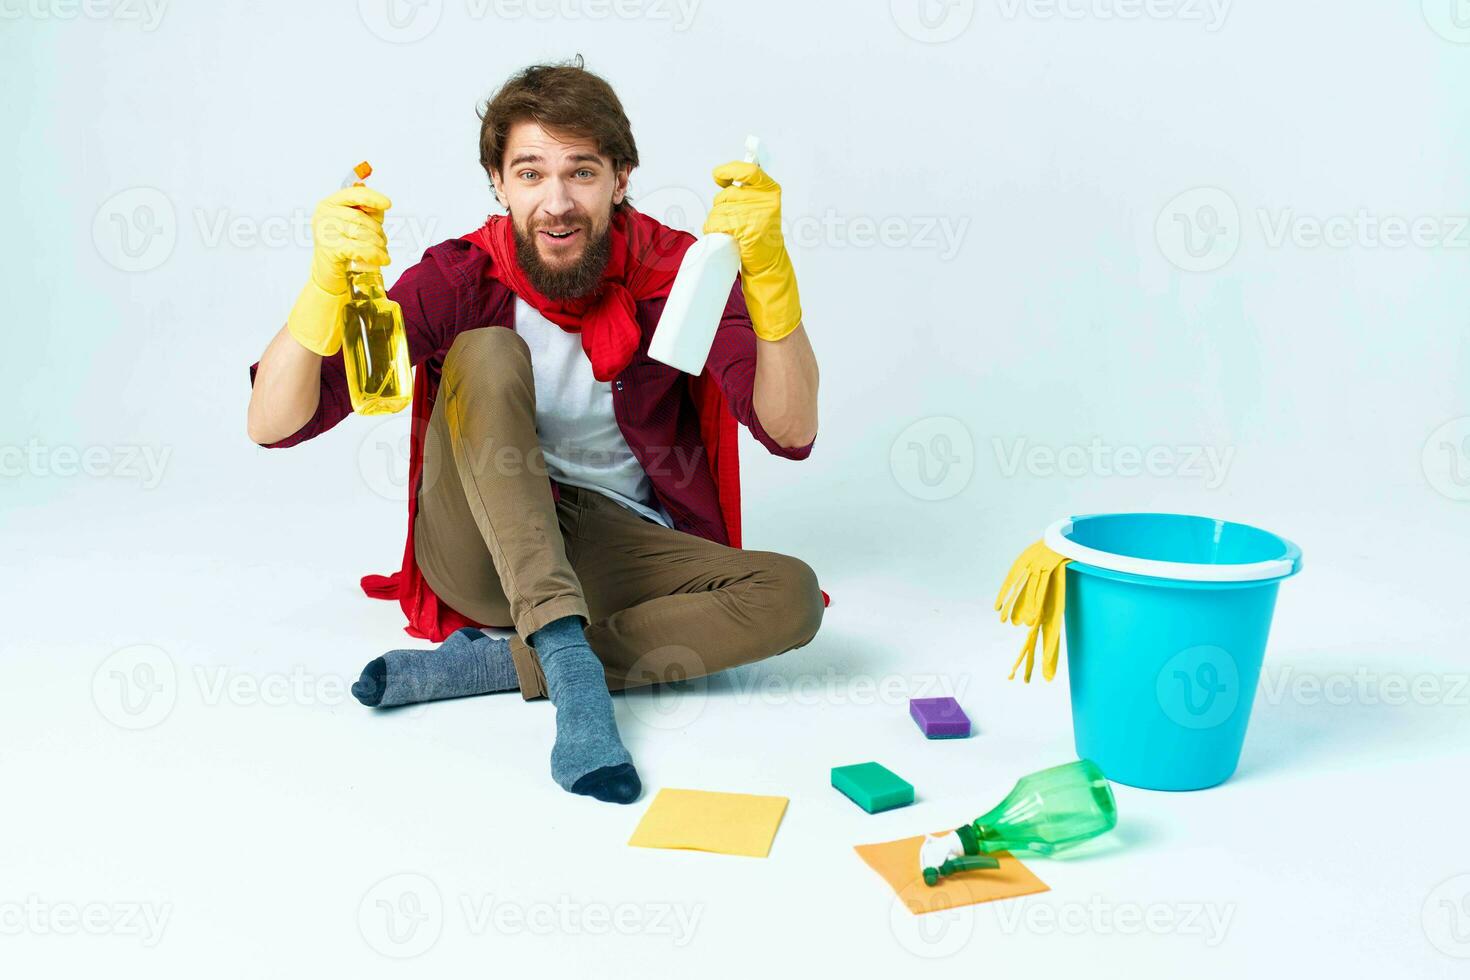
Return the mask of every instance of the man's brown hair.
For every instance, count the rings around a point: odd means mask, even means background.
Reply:
[[[603,78],[585,69],[580,54],[570,63],[551,65],[533,65],[514,74],[477,112],[481,121],[480,161],[488,176],[502,170],[509,131],[515,123],[529,119],[554,132],[592,140],[597,145],[599,153],[610,158],[615,171],[638,166],[638,154],[631,127],[616,93]],[[627,197],[614,208],[621,209]]]

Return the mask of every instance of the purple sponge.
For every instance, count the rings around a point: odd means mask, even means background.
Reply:
[[[910,714],[928,739],[969,737],[971,729],[970,721],[956,700],[951,697],[910,699]]]

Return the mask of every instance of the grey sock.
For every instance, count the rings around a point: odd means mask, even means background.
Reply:
[[[573,614],[546,625],[529,637],[546,677],[549,697],[555,706],[557,735],[551,758],[552,776],[559,785],[571,792],[609,802],[632,803],[641,794],[641,784],[630,755],[620,740],[603,666],[586,642],[582,618]]]
[[[437,648],[429,650],[404,649],[391,651],[366,665],[359,680],[352,687],[352,694],[364,705],[387,707],[440,699],[514,690],[519,686],[507,638],[490,637],[471,626],[454,632]]]

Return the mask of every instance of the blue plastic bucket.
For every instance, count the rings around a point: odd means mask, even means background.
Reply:
[[[1255,527],[1196,516],[1169,514],[1104,514],[1069,518],[1047,529],[1046,544],[1072,561],[1066,566],[1065,623],[1075,742],[1079,758],[1093,759],[1110,779],[1136,787],[1160,790],[1197,790],[1225,782],[1237,767],[1262,665],[1279,583],[1301,569],[1301,551],[1289,541]]]

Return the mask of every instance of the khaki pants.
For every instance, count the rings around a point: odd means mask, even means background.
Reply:
[[[415,526],[416,561],[434,592],[457,611],[487,625],[514,625],[511,649],[524,698],[545,696],[545,677],[527,637],[551,621],[572,614],[587,620],[587,641],[603,663],[611,690],[700,676],[802,647],[815,636],[823,615],[822,595],[810,566],[780,553],[734,549],[651,522],[596,491],[562,485],[560,502],[553,500],[534,422],[535,395],[529,348],[511,328],[487,327],[460,332],[448,352],[424,447],[424,471]]]

